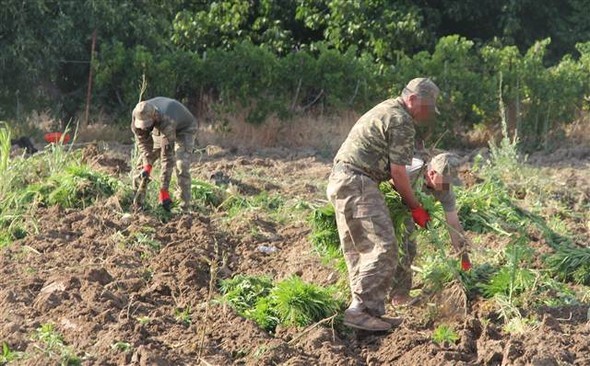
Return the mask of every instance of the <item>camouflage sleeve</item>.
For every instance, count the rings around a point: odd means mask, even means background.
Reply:
[[[154,147],[153,140],[150,131],[144,131],[137,129],[132,125],[132,131],[135,135],[139,151],[141,155],[142,164],[144,165],[149,164],[153,164],[153,158],[151,158]]]
[[[390,122],[390,125],[388,130],[389,138],[389,160],[390,164],[405,165],[411,164],[413,155],[415,130],[412,121],[408,120],[400,116],[394,116]]]
[[[455,195],[451,187],[448,191],[434,191],[435,198],[440,202],[443,208],[444,212],[451,212],[456,210],[456,200]]]

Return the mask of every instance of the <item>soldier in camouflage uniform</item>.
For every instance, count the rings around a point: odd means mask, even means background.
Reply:
[[[191,186],[190,166],[197,126],[197,120],[185,106],[176,100],[164,97],[156,97],[137,104],[133,111],[131,128],[136,138],[141,155],[143,167],[141,172],[134,180],[134,186],[138,187],[141,180],[149,180],[153,163],[160,157],[162,169],[159,201],[163,208],[170,212],[172,202],[169,192],[170,181],[175,166],[176,170],[181,198],[181,209],[186,210],[190,209]]]
[[[445,218],[453,247],[460,256],[462,269],[466,271],[471,268],[471,263],[467,252],[468,242],[459,219],[456,208],[456,200],[451,184],[460,184],[456,174],[456,169],[459,163],[458,159],[455,155],[448,153],[437,154],[426,166],[422,160],[414,158],[412,164],[406,167],[413,187],[417,183],[423,183],[420,189],[424,192],[431,195],[440,202],[445,213]],[[414,229],[413,222],[409,219],[406,223],[406,228],[401,245],[402,255],[399,259],[393,277],[393,287],[390,294],[392,306],[410,305],[416,302],[419,298],[412,298],[409,294],[412,287],[412,276],[411,265],[416,255],[416,243],[410,239]]]
[[[335,156],[333,169],[328,182],[327,195],[334,206],[340,241],[348,270],[352,302],[344,315],[344,323],[349,326],[370,331],[386,331],[400,320],[385,319],[385,300],[389,291],[397,260],[397,244],[389,211],[378,186],[381,181],[392,180],[405,203],[409,207],[415,222],[424,228],[430,219],[429,215],[414,196],[405,167],[411,163],[414,152],[414,124],[427,122],[434,117],[436,109],[435,103],[440,90],[431,79],[419,78],[410,81],[399,97],[384,101],[360,117]]]

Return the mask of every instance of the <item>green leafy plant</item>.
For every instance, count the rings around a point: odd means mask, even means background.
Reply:
[[[558,279],[568,281],[572,281],[578,284],[590,285],[590,249],[588,248],[568,246],[561,246],[552,254],[545,258],[545,262],[548,267],[550,272]]]
[[[506,333],[513,334],[525,334],[529,333],[538,327],[539,321],[533,318],[524,317],[520,316],[516,316],[509,319],[509,320],[502,328]]]
[[[278,195],[270,195],[264,191],[253,197],[243,197],[239,195],[230,195],[219,207],[227,211],[229,219],[237,216],[241,213],[245,211],[265,210],[269,212],[278,212],[284,205],[284,199]]]
[[[340,310],[341,306],[333,297],[330,291],[313,284],[304,282],[297,276],[293,276],[278,283],[269,295],[270,301],[276,312],[281,323],[287,325],[305,326],[313,323],[335,314]]]
[[[440,345],[449,344],[453,344],[461,338],[459,336],[451,326],[445,324],[441,324],[435,328],[432,334],[432,340],[436,343]]]
[[[6,342],[2,342],[2,352],[0,355],[0,364],[10,363],[10,362],[18,360],[24,357],[24,356],[23,352],[20,352],[12,351],[9,346]]]
[[[154,238],[155,234],[147,232],[136,232],[133,236],[133,245],[143,246],[153,251],[159,251],[161,247],[161,243]]]
[[[419,276],[425,287],[423,290],[427,292],[436,292],[442,290],[446,285],[454,280],[457,272],[456,267],[457,260],[456,260],[437,253],[423,256],[420,261],[421,266],[416,268],[418,272]]]
[[[43,345],[43,351],[49,356],[57,355],[59,358],[62,365],[81,365],[81,359],[76,355],[75,351],[65,344],[62,335],[56,331],[53,324],[49,323],[44,323],[37,330],[34,338],[41,342]]]
[[[247,310],[255,306],[259,298],[268,296],[273,286],[273,284],[270,278],[265,276],[248,276],[239,274],[230,279],[222,280],[220,284],[220,290],[223,296],[223,300],[242,314]]]
[[[279,315],[274,307],[274,306],[270,297],[260,297],[253,308],[245,310],[244,315],[246,318],[251,319],[258,324],[261,328],[272,333],[281,322]]]
[[[130,343],[122,341],[117,341],[111,345],[111,349],[121,351],[125,353],[127,353],[133,350],[133,346]]]
[[[323,206],[313,209],[308,218],[311,228],[310,240],[314,248],[319,255],[326,258],[326,262],[330,262],[335,259],[343,258],[340,249],[340,241],[336,221],[334,208],[331,203],[328,203]]]
[[[224,193],[221,189],[216,186],[209,183],[195,180],[192,180],[191,185],[191,191],[192,199],[198,202],[201,202],[205,205],[216,207],[220,205],[223,201],[224,197]]]
[[[220,289],[223,295],[223,300],[235,309],[243,316],[253,320],[266,331],[273,331],[279,323],[288,326],[305,326],[331,316],[340,310],[342,306],[340,302],[334,299],[333,290],[322,288],[316,285],[303,282],[299,277],[293,276],[273,285],[268,277],[254,277],[239,275],[231,279],[221,281]]]
[[[538,292],[538,296],[535,297],[535,303],[542,304],[553,307],[573,305],[585,302],[583,293],[580,297],[569,285],[551,278],[549,274],[544,274],[539,281]]]
[[[177,321],[186,326],[188,326],[192,323],[191,316],[191,310],[190,306],[186,306],[188,307],[180,308],[175,308],[174,311],[174,316]]]
[[[527,240],[526,236],[521,236],[514,239],[505,249],[505,255],[507,259],[507,263],[498,270],[490,279],[489,283],[485,283],[481,285],[484,296],[489,297],[493,297],[498,294],[506,295],[509,302],[513,302],[516,296],[528,291],[531,291],[536,282],[538,277],[536,273],[527,267],[534,252],[527,244]]]
[[[493,275],[497,273],[498,268],[494,266],[489,263],[483,263],[473,267],[471,270],[466,272],[464,271],[459,272],[459,276],[461,281],[463,285],[466,290],[467,294],[473,297],[482,293],[482,288],[481,284],[489,283]]]
[[[395,234],[398,243],[402,242],[404,238],[404,234],[406,231],[406,225],[411,219],[411,215],[409,210],[403,203],[401,197],[397,191],[395,191],[389,182],[384,182],[379,185],[380,190],[384,195],[385,201],[389,210],[392,221]]]
[[[510,236],[511,233],[516,231],[527,218],[523,211],[515,206],[507,194],[507,190],[504,184],[498,178],[490,178],[482,183],[466,189],[459,187],[455,190],[457,196],[458,212],[464,229],[480,233],[495,232],[502,235]]]
[[[50,176],[47,180],[29,186],[26,190],[25,194],[29,201],[34,203],[38,202],[47,205],[58,205],[65,208],[75,207],[78,208],[86,207],[100,197],[108,197],[113,195],[121,185],[119,181],[105,174],[92,170],[88,165],[70,165],[62,171]]]

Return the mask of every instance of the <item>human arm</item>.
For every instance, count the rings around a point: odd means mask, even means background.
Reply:
[[[471,263],[468,254],[470,243],[464,231],[459,219],[458,214],[456,210],[451,210],[453,211],[445,212],[445,217],[447,224],[448,231],[451,238],[452,245],[455,250],[461,257],[461,265],[463,270],[467,270],[471,268]]]
[[[132,126],[132,132],[134,133],[141,158],[143,166],[151,166],[155,160],[153,157],[154,145],[152,137],[150,131],[137,129]]]
[[[407,205],[411,212],[414,220],[420,227],[425,227],[430,220],[430,217],[427,211],[422,207],[420,203],[416,198],[412,189],[405,165],[391,164],[390,169],[391,179],[395,188],[400,195],[405,204]]]

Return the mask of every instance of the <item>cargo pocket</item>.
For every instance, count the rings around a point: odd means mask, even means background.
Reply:
[[[375,227],[375,211],[371,205],[363,203],[358,203],[351,209],[352,217],[349,223],[350,234],[353,240],[354,245],[357,251],[361,253],[373,252],[374,244],[372,238],[374,237]]]
[[[152,134],[152,138],[154,145],[154,149],[161,149],[162,147],[162,139],[161,135],[157,134]]]

